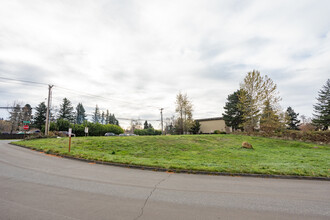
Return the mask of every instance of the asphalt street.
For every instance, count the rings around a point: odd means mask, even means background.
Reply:
[[[8,141],[0,140],[0,219],[111,219],[238,219],[330,219],[330,181],[286,179],[280,179],[241,177],[214,176],[157,172],[95,164],[57,157],[11,145]]]

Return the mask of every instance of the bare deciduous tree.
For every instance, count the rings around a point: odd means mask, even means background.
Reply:
[[[177,133],[182,134],[187,134],[190,129],[193,123],[192,115],[193,109],[191,101],[188,98],[187,94],[182,94],[180,91],[176,98],[176,110],[175,110],[178,115],[177,126],[176,124],[177,129]]]

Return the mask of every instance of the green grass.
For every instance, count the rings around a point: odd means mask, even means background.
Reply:
[[[21,145],[46,152],[57,153],[63,155],[69,155],[80,158],[95,160],[147,166],[160,167],[171,169],[183,169],[219,172],[242,173],[267,174],[311,176],[330,177],[330,145],[317,145],[317,144],[249,136],[231,135],[187,135],[183,136],[142,136],[120,137],[84,137],[72,138],[72,145],[70,154],[68,151],[68,138],[54,139],[38,139],[26,141],[15,142],[15,144]],[[254,150],[244,149],[240,146],[244,140],[253,145]]]

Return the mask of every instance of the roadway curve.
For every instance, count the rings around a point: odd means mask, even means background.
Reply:
[[[0,219],[142,219],[266,219],[330,219],[330,181],[275,179],[270,179],[243,177],[213,176],[184,174],[174,174],[92,164],[48,155],[8,144],[9,141],[0,141]]]

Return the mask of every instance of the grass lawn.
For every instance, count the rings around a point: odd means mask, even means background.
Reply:
[[[52,139],[39,139],[15,142],[16,145],[21,145],[51,153],[57,153],[63,155],[69,155],[80,158],[120,163],[177,169],[197,170],[217,172],[244,173],[289,175],[312,176],[330,177],[330,145],[317,145],[317,144],[258,137],[234,135],[190,135],[178,136],[175,135],[171,136],[144,136],[114,137],[80,137],[72,138],[71,153],[68,152],[68,138]],[[247,141],[253,145],[254,150],[240,148],[243,141]]]

